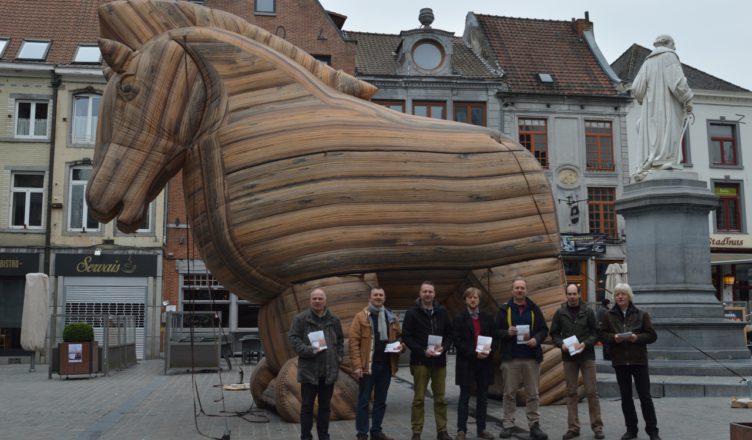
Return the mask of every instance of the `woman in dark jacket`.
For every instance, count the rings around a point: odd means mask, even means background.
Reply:
[[[650,381],[648,369],[647,344],[657,341],[657,335],[648,313],[635,307],[633,303],[634,297],[631,287],[626,284],[617,284],[614,291],[615,305],[603,318],[600,324],[603,341],[612,343],[611,350],[611,361],[615,370],[621,396],[621,404],[627,430],[621,440],[637,439],[638,427],[638,420],[632,396],[632,379],[637,391],[650,440],[660,440],[655,409],[650,393]]]
[[[495,328],[493,316],[479,309],[480,297],[480,289],[470,287],[464,293],[465,309],[456,316],[452,324],[453,338],[456,350],[456,383],[460,388],[460,396],[458,405],[457,440],[462,440],[466,438],[469,400],[472,387],[476,386],[476,415],[477,437],[485,439],[491,439],[495,437],[486,429],[487,395],[488,388],[494,382],[493,353],[494,344],[479,351],[478,336],[494,337]]]

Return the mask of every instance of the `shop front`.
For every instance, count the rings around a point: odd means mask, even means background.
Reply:
[[[22,353],[20,342],[21,324],[22,320],[26,274],[40,271],[40,254],[31,252],[1,252],[0,257],[0,356],[14,356]]]
[[[624,259],[623,243],[612,243],[606,240],[605,236],[601,234],[561,234],[561,240],[562,258],[568,284],[574,284],[579,286],[582,299],[589,303],[598,303],[604,298],[608,266],[613,263],[622,263]]]
[[[161,302],[161,288],[160,255],[129,252],[118,253],[102,251],[96,256],[88,249],[86,253],[59,253],[55,255],[54,268],[57,279],[59,312],[66,316],[65,320],[78,319],[89,321],[94,326],[95,336],[99,341],[103,335],[102,321],[94,317],[105,315],[127,316],[134,327],[137,359],[152,358],[159,356],[159,317]],[[65,325],[62,321],[59,326]]]
[[[745,314],[749,313],[750,293],[750,286],[752,282],[752,236],[747,234],[710,234],[710,240],[712,272],[712,282],[716,292],[716,297],[725,304],[730,305],[735,304],[745,306]]]

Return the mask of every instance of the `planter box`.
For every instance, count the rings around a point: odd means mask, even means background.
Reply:
[[[68,343],[64,342],[59,344],[58,348],[59,354],[59,375],[63,376],[76,375],[91,375],[99,372],[99,368],[98,353],[99,351],[97,342]]]
[[[730,423],[730,440],[752,440],[752,423]]]

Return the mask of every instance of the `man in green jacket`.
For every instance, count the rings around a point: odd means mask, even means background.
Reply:
[[[598,324],[594,313],[581,299],[578,285],[570,284],[566,288],[566,300],[556,312],[551,323],[550,334],[555,345],[561,348],[565,380],[567,387],[568,429],[562,438],[568,440],[580,436],[580,425],[578,415],[578,388],[579,382],[578,378],[581,371],[588,404],[590,423],[596,439],[604,439],[603,424],[597,391],[594,347],[598,339]],[[567,339],[573,337],[577,340]]]

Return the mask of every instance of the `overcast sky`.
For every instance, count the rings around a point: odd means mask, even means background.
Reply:
[[[432,8],[436,17],[432,27],[453,32],[459,37],[463,33],[465,17],[468,11],[491,15],[558,20],[569,20],[573,18],[584,18],[584,12],[589,11],[597,43],[609,63],[614,62],[633,42],[652,49],[652,43],[657,35],[666,33],[673,37],[677,45],[677,51],[683,63],[752,91],[752,1],[742,0],[685,1],[647,0],[618,1],[613,0],[452,0],[320,0],[325,9],[347,15],[345,30],[395,34],[418,27],[418,13],[423,6]]]

